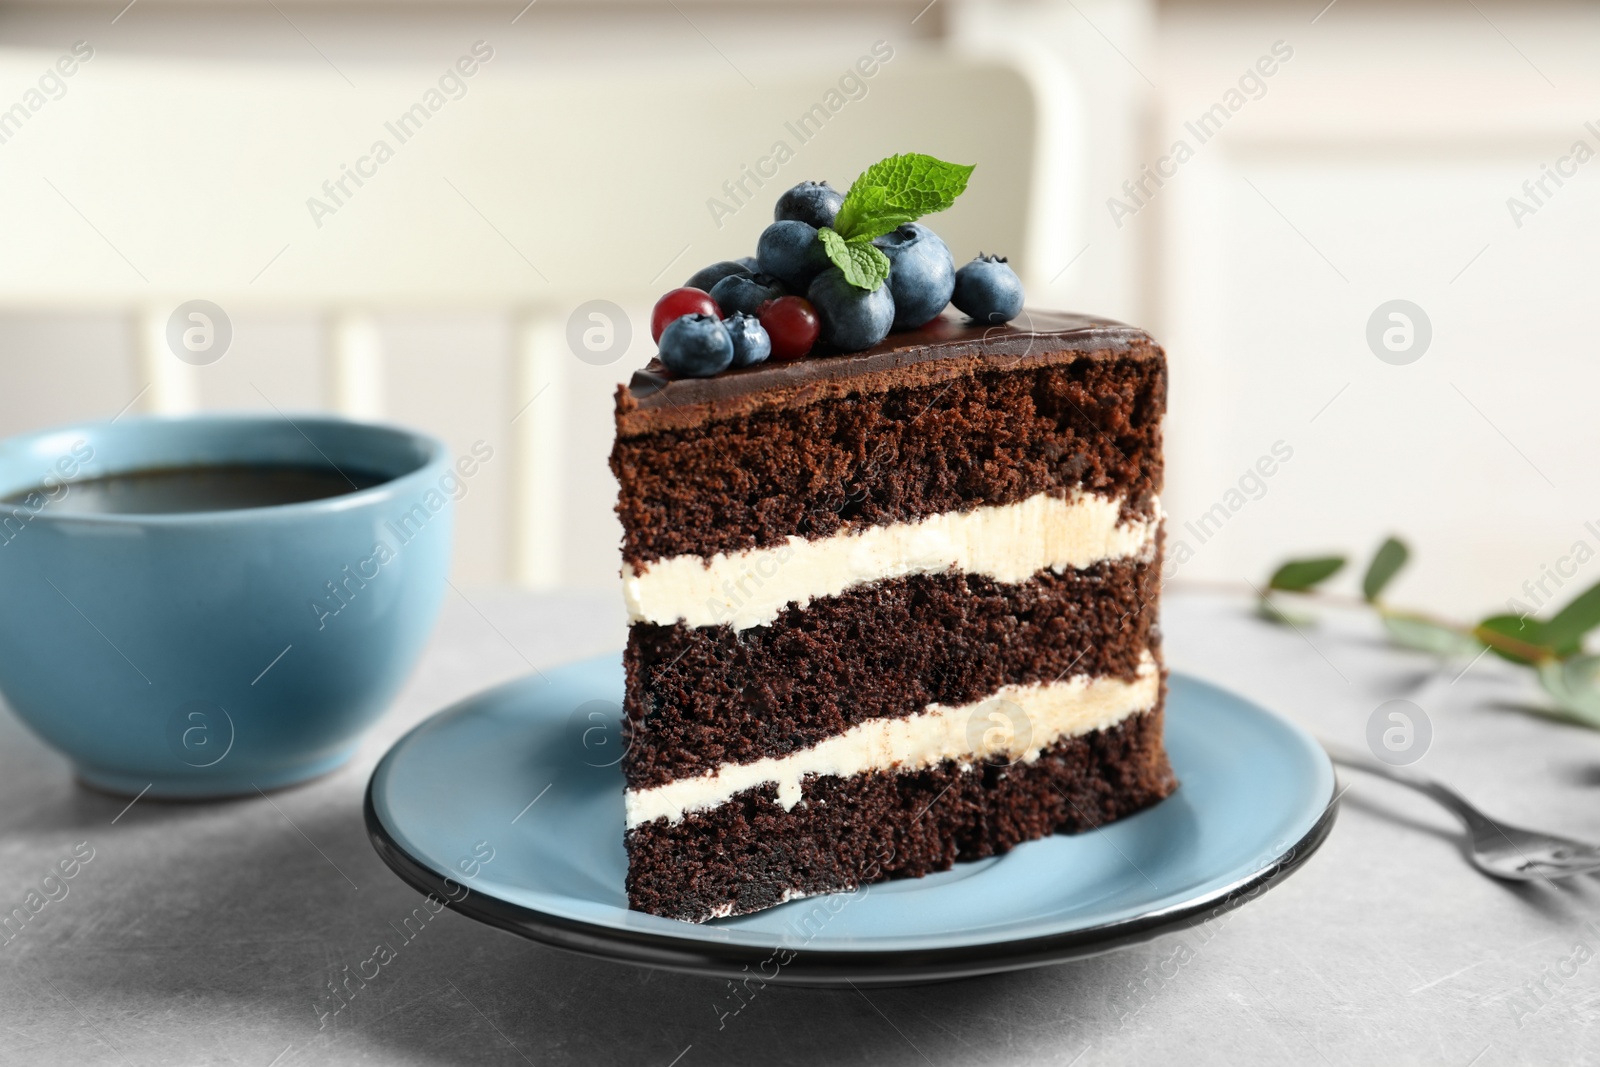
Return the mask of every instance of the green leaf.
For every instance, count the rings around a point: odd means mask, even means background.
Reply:
[[[835,221],[835,228],[842,234],[848,234],[848,239],[872,239],[920,217],[919,213],[889,204],[887,191],[871,186],[855,196],[855,185],[851,190]]]
[[[1308,590],[1338,572],[1346,562],[1345,557],[1321,557],[1303,560],[1292,560],[1284,563],[1273,574],[1269,582],[1270,589],[1295,592]]]
[[[1547,661],[1539,667],[1538,676],[1541,685],[1557,703],[1558,717],[1600,730],[1600,656],[1578,655],[1563,661]]]
[[[1511,662],[1530,667],[1548,658],[1575,654],[1579,649],[1574,645],[1563,650],[1549,644],[1548,625],[1537,619],[1514,614],[1501,614],[1486,617],[1475,629],[1511,639],[1529,647],[1526,651],[1513,648],[1504,648],[1485,641],[1495,654]]]
[[[834,229],[847,240],[869,241],[919,217],[948,209],[963,191],[975,166],[948,163],[924,154],[910,153],[889,157],[874,164],[861,174],[849,188],[835,222]]]
[[[1258,617],[1275,624],[1293,627],[1302,627],[1315,625],[1316,619],[1308,615],[1287,611],[1268,596],[1264,595],[1258,599],[1256,610]]]
[[[841,271],[850,284],[870,292],[880,287],[889,277],[891,264],[886,254],[867,239],[852,239],[847,241],[832,229],[823,226],[817,234],[830,259]]]
[[[1423,617],[1401,612],[1383,612],[1381,616],[1385,629],[1392,641],[1402,646],[1444,657],[1473,656],[1481,650],[1481,643],[1469,636]]]
[[[1569,648],[1576,651],[1585,634],[1600,624],[1600,583],[1597,583],[1571,601],[1544,624],[1544,633],[1547,643],[1556,649]]]
[[[1409,559],[1409,550],[1403,542],[1391,536],[1384,541],[1375,554],[1368,567],[1362,582],[1363,596],[1369,603],[1377,600],[1383,590]]]

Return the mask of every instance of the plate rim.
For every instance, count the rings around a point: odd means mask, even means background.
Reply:
[[[543,944],[595,958],[709,977],[750,978],[752,966],[765,984],[801,986],[900,985],[974,977],[1072,961],[1143,943],[1184,925],[1187,920],[1209,921],[1250,901],[1297,871],[1328,837],[1339,807],[1335,794],[1308,832],[1255,874],[1204,897],[1118,921],[1043,936],[930,949],[829,950],[747,945],[695,940],[586,922],[532,909],[475,891],[422,865],[395,842],[377,816],[369,783],[363,807],[369,839],[385,864],[415,890],[474,920]],[[792,954],[771,976],[761,969],[781,951]]]
[[[392,744],[375,766],[363,794],[363,817],[369,841],[386,866],[413,889],[478,922],[553,947],[600,959],[710,977],[749,978],[753,974],[766,984],[799,986],[898,985],[950,980],[1042,966],[1103,954],[1153,939],[1196,919],[1194,926],[1245,904],[1297,871],[1325,841],[1335,821],[1342,791],[1334,768],[1329,796],[1308,830],[1256,870],[1226,886],[1174,904],[1120,919],[1053,934],[930,948],[888,949],[815,949],[775,943],[754,945],[694,939],[663,933],[615,927],[555,914],[497,898],[438,872],[408,852],[380,819],[374,797],[375,787],[390,759],[415,733],[499,689],[515,687],[526,680],[519,677],[454,702],[415,725]],[[1320,745],[1297,724],[1218,685],[1183,672],[1172,673],[1228,695],[1300,733],[1328,760]],[[777,962],[778,953],[789,953],[789,960]],[[776,971],[769,975],[764,966],[776,963]]]

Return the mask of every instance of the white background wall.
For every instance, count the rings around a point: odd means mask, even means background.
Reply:
[[[610,367],[560,359],[560,383],[529,414],[552,419],[559,491],[534,503],[562,535],[546,576],[568,586],[614,582],[616,533],[606,459],[611,388],[650,353],[645,317],[652,296],[703,262],[748,252],[766,216],[755,204],[718,231],[703,203],[878,39],[894,42],[896,58],[763,195],[808,176],[843,183],[888,151],[920,149],[978,161],[980,182],[939,225],[961,258],[997,248],[1015,253],[1036,301],[1123,317],[1156,331],[1173,359],[1169,505],[1177,538],[1280,439],[1294,457],[1185,564],[1180,579],[1258,578],[1285,552],[1368,547],[1389,530],[1409,536],[1420,556],[1398,595],[1462,612],[1495,606],[1567,551],[1600,513],[1590,404],[1596,382],[1591,324],[1599,162],[1585,167],[1518,229],[1504,202],[1564,151],[1600,113],[1600,16],[1580,5],[1321,4],[885,3],[808,7],[804,18],[776,5],[553,3],[494,5],[163,4],[142,0],[113,23],[121,4],[0,5],[0,104],[21,94],[42,64],[80,38],[94,41],[97,58],[0,153],[12,240],[0,240],[0,433],[116,412],[152,378],[135,326],[140,311],[222,291],[235,323],[234,349],[193,382],[200,407],[328,408],[343,402],[330,352],[329,308],[370,311],[382,345],[380,412],[441,434],[462,450],[479,437],[507,445],[463,503],[458,579],[479,584],[527,576],[525,478],[509,419],[545,379],[528,374],[518,333],[530,310],[558,322],[581,300],[604,295],[629,308],[637,338]],[[311,226],[302,201],[475,39],[493,40],[497,56],[464,98],[320,231]],[[1295,54],[1136,215],[1115,226],[1105,201],[1156,159],[1277,40]],[[1433,322],[1432,348],[1408,367],[1380,363],[1364,340],[1368,315],[1395,297],[1418,303]],[[1049,144],[1073,146],[1069,159],[1040,157]],[[244,111],[215,103],[242,94],[257,103]]]
[[[1320,5],[1182,6],[1165,9],[1159,31],[1160,108],[1147,136],[1154,152],[1221,95],[1248,64],[1281,39],[1295,55],[1154,200],[1156,294],[1149,316],[1174,355],[1171,509],[1176,520],[1194,518],[1277,439],[1293,445],[1295,459],[1199,553],[1184,576],[1259,575],[1281,550],[1369,549],[1390,531],[1406,535],[1419,557],[1395,595],[1466,612],[1503,603],[1581,539],[1600,549],[1584,522],[1600,519],[1593,398],[1599,381],[1591,310],[1600,273],[1592,248],[1600,226],[1600,162],[1585,166],[1519,229],[1505,203],[1580,138],[1600,152],[1600,136],[1583,126],[1600,117],[1600,19],[1593,8],[1576,5],[1380,5],[1342,2],[1311,21]],[[1420,305],[1432,321],[1433,344],[1415,364],[1393,367],[1375,358],[1365,339],[1367,319],[1380,304],[1398,297]],[[1562,598],[1600,579],[1600,563],[1570,579]]]

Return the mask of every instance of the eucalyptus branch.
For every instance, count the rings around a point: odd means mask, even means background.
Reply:
[[[1280,565],[1272,574],[1264,591],[1249,583],[1238,583],[1237,588],[1248,588],[1258,599],[1260,616],[1274,622],[1293,622],[1274,601],[1274,594],[1288,594],[1316,602],[1375,611],[1394,643],[1445,657],[1488,650],[1510,662],[1536,670],[1541,685],[1556,700],[1557,708],[1546,713],[1600,729],[1600,656],[1587,655],[1582,648],[1585,635],[1600,626],[1600,582],[1579,595],[1548,619],[1537,618],[1533,609],[1514,602],[1511,606],[1523,610],[1490,615],[1475,623],[1457,622],[1426,611],[1393,607],[1381,595],[1409,559],[1410,552],[1404,543],[1390,536],[1377,550],[1363,575],[1360,598],[1319,588],[1320,584],[1342,570],[1348,560],[1343,555],[1290,560]]]
[[[1407,618],[1475,640],[1491,648],[1537,663],[1554,658],[1548,649],[1488,630],[1480,626],[1452,621],[1418,609],[1394,607],[1382,599],[1371,601],[1364,598],[1315,588],[1293,591],[1292,595],[1315,602],[1349,608],[1376,610],[1380,616]],[[1220,580],[1185,580],[1177,584],[1192,588],[1202,588],[1248,595],[1270,603],[1270,597],[1252,583]]]

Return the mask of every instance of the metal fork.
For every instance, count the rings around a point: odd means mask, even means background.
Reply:
[[[1322,742],[1331,759],[1344,766],[1374,774],[1424,793],[1461,818],[1469,833],[1468,860],[1481,871],[1495,878],[1522,881],[1565,878],[1600,870],[1600,847],[1540,832],[1526,830],[1490,819],[1453,789],[1416,772],[1389,765],[1347,749]]]

